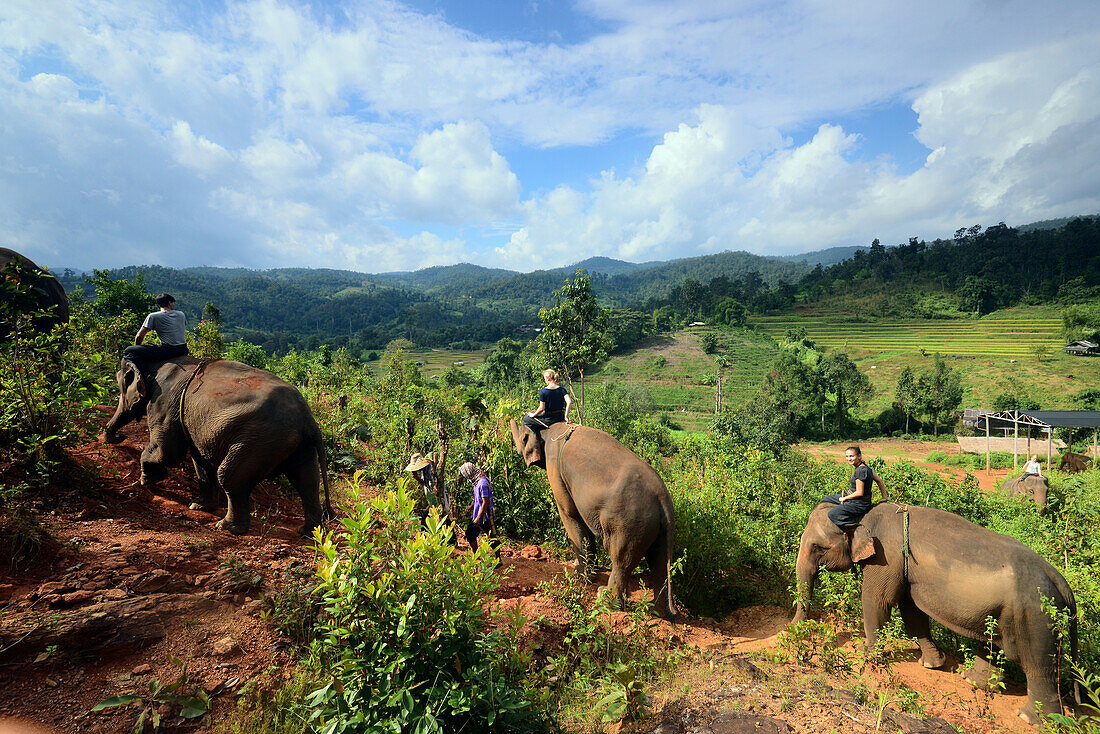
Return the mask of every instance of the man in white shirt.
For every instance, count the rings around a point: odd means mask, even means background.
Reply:
[[[127,347],[123,353],[123,359],[133,362],[146,375],[152,364],[188,354],[186,342],[186,317],[183,312],[175,309],[175,298],[165,292],[155,299],[160,310],[148,315],[135,337],[135,344]],[[160,345],[142,345],[143,338],[151,331],[155,331],[160,339]]]

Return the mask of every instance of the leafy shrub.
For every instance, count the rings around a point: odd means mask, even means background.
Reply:
[[[342,546],[329,534],[317,544],[323,558],[319,572],[324,614],[318,639],[313,643],[313,659],[333,680],[307,697],[315,727],[326,733],[372,731],[536,731],[545,728],[539,712],[533,709],[520,684],[525,658],[516,654],[517,647],[500,632],[486,632],[486,600],[496,586],[495,560],[486,545],[472,554],[452,555],[444,525],[434,513],[429,518],[427,532],[421,532],[412,499],[399,489],[362,506],[343,523],[347,531]]]
[[[265,350],[260,346],[246,341],[241,338],[227,346],[226,351],[226,358],[256,367],[262,369],[267,369],[269,359]]]

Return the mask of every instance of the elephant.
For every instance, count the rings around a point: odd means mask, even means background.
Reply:
[[[648,561],[655,608],[665,618],[674,620],[678,614],[671,588],[670,567],[674,549],[674,511],[670,494],[660,477],[652,467],[607,433],[593,428],[558,422],[541,432],[548,448],[543,463],[539,437],[529,428],[518,425],[513,419],[509,427],[516,447],[529,465],[537,463],[546,469],[554,500],[577,560],[575,569],[585,577],[587,560],[601,539],[612,560],[608,587],[621,606],[625,601],[628,579],[643,557]]]
[[[1042,596],[1069,613],[1071,650],[1076,655],[1076,608],[1074,596],[1063,575],[1023,543],[974,524],[954,514],[934,508],[881,502],[873,507],[850,533],[840,529],[826,517],[834,503],[820,503],[812,512],[802,533],[796,562],[799,596],[793,623],[805,620],[819,568],[844,572],[857,563],[863,567],[862,604],[867,648],[871,649],[892,608],[897,606],[909,635],[917,638],[924,667],[937,668],[946,664],[946,658],[930,639],[929,618],[958,634],[987,643],[986,618],[997,620],[993,640],[1007,658],[1019,664],[1026,675],[1028,702],[1019,712],[1023,719],[1035,724],[1038,711],[1062,714],[1056,671],[1060,647],[1049,616],[1042,606]],[[980,655],[966,676],[972,683],[990,685],[993,668],[985,655]],[[906,534],[910,551],[908,559],[902,556]]]
[[[250,493],[254,485],[268,476],[283,474],[297,490],[303,504],[304,523],[299,532],[306,537],[327,518],[332,517],[326,459],[321,433],[308,405],[298,389],[269,372],[230,360],[199,360],[187,356],[149,365],[150,382],[131,362],[122,359],[117,375],[120,394],[116,410],[100,438],[109,443],[121,440],[117,432],[123,426],[145,415],[149,426],[149,441],[140,458],[142,486],[154,484],[166,475],[168,467],[179,465],[189,453],[198,479],[197,501],[190,508],[214,513],[218,507],[214,489],[221,489],[229,501],[227,514],[216,526],[235,534],[247,533],[250,523]],[[325,515],[319,501],[319,479],[325,490]]]
[[[31,289],[26,302],[15,304],[19,311],[54,309],[49,317],[34,319],[34,327],[42,331],[48,331],[56,325],[67,323],[70,314],[68,298],[64,289],[56,277],[41,268],[28,258],[8,248],[0,247],[0,273],[14,263],[18,273],[19,280]],[[9,323],[0,323],[0,338],[5,338],[12,328]],[[0,290],[0,298],[7,298],[7,292]]]
[[[1058,469],[1071,474],[1086,471],[1090,462],[1092,462],[1092,457],[1083,454],[1079,454],[1067,451],[1061,455],[1061,459]]]
[[[1047,503],[1049,488],[1049,483],[1046,477],[1034,474],[1023,474],[1023,475],[1007,479],[1001,486],[1001,491],[1010,497],[1025,496],[1032,497],[1041,515],[1044,511]]]

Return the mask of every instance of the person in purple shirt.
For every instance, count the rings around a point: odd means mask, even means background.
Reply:
[[[482,471],[472,463],[466,462],[459,467],[459,473],[473,484],[473,504],[467,508],[471,515],[471,521],[466,530],[465,535],[471,549],[476,549],[479,536],[484,534],[497,557],[499,566],[499,552],[500,540],[496,537],[494,521],[494,510],[492,490],[490,482]]]

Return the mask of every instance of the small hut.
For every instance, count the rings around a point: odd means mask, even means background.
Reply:
[[[1076,356],[1094,356],[1100,354],[1100,346],[1095,343],[1088,340],[1078,340],[1064,347],[1063,351],[1068,354]]]

